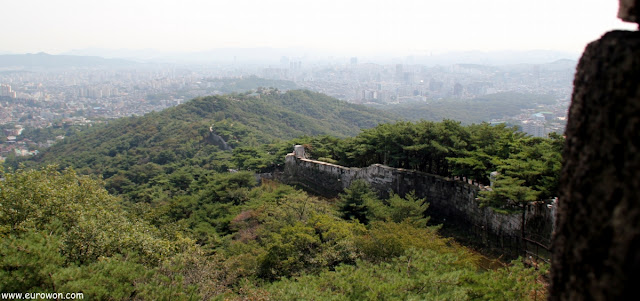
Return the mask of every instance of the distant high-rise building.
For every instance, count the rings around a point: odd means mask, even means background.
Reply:
[[[300,70],[301,68],[302,62],[300,61],[293,61],[295,62],[290,62],[290,69],[295,70]]]
[[[395,74],[396,78],[397,81],[401,81],[403,78],[403,65],[401,64],[397,64],[396,66],[396,70]]]
[[[103,87],[101,90],[102,97],[111,97],[111,89],[108,87]]]
[[[453,93],[456,96],[462,96],[463,90],[464,92],[464,87],[463,85],[459,83],[455,83]]]
[[[289,58],[286,56],[282,56],[280,60],[281,66],[285,67],[285,69],[288,65],[289,67],[290,62]]]
[[[429,83],[429,90],[432,91],[441,91],[444,85],[444,83],[443,82],[432,79],[431,79]]]
[[[523,122],[522,129],[522,131],[534,137],[546,137],[548,133],[545,131],[545,127],[543,122],[537,121],[529,121],[527,122]]]
[[[358,61],[357,57],[352,57],[350,60],[351,65],[357,65]]]
[[[91,88],[87,89],[87,97],[96,99],[98,98],[102,98],[102,89],[94,88]]]
[[[403,81],[405,84],[409,84],[413,83],[414,79],[414,74],[411,72],[404,72],[403,75]]]
[[[365,100],[369,101],[372,100],[377,100],[378,98],[378,92],[373,90],[362,90],[362,99]]]
[[[1,86],[0,84],[0,96],[3,96],[13,98],[15,99],[16,97],[16,92],[14,91],[12,91],[12,87],[10,85],[6,84],[2,84]]]

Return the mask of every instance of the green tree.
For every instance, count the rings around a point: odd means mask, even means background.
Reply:
[[[33,230],[17,234],[10,234],[0,239],[0,292],[26,292],[26,290],[44,292],[48,292],[55,291],[55,283],[51,276],[59,271],[65,262],[65,258],[60,254],[59,250],[62,246],[62,242],[59,237],[50,235],[45,232]]]
[[[426,201],[426,198],[420,199],[416,197],[414,191],[410,193],[406,194],[404,198],[399,196],[398,194],[392,193],[389,198],[381,202],[383,205],[375,207],[379,213],[381,210],[382,212],[377,219],[382,220],[390,221],[398,223],[403,222],[407,222],[420,227],[426,227],[429,218],[426,215],[426,211],[429,205]]]
[[[363,224],[367,224],[369,220],[370,202],[379,202],[375,194],[364,180],[354,180],[348,188],[345,189],[345,193],[340,194],[340,199],[339,210],[343,218],[347,220],[356,220]]]
[[[305,269],[313,269],[312,259],[314,258],[320,247],[321,242],[312,227],[306,226],[300,223],[282,228],[278,233],[271,233],[270,242],[267,248],[267,252],[259,259],[260,263],[258,275],[263,278],[272,280],[284,276],[295,274]]]
[[[55,278],[66,269],[77,266],[81,269],[98,261],[115,256],[129,256],[133,262],[154,266],[193,241],[181,239],[168,240],[153,226],[124,210],[119,199],[108,194],[100,182],[85,176],[77,176],[73,170],[58,171],[54,165],[40,170],[21,170],[3,173],[4,181],[0,181],[0,235],[2,246],[2,255],[0,261],[0,277],[4,286],[12,288],[19,287],[21,291],[30,290],[52,290],[62,285]]]
[[[482,204],[497,207],[495,208],[500,208],[509,203],[518,204],[522,204],[536,200],[539,194],[539,192],[527,186],[523,185],[525,181],[508,176],[501,176],[499,175],[495,181],[493,189],[489,191],[481,191],[479,199]]]

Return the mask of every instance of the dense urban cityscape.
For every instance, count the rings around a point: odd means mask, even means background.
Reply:
[[[236,63],[212,65],[185,65],[130,62],[113,66],[75,66],[48,68],[3,67],[0,73],[0,124],[4,129],[4,142],[0,147],[2,158],[13,152],[19,156],[37,153],[37,149],[50,146],[55,140],[37,144],[20,138],[22,128],[41,128],[67,126],[85,126],[110,119],[159,111],[182,103],[195,97],[240,92],[246,93],[255,92],[258,87],[274,87],[282,91],[293,89],[308,89],[353,103],[389,107],[400,104],[440,102],[456,99],[470,99],[502,92],[512,92],[553,97],[557,101],[552,105],[545,104],[533,109],[522,109],[521,114],[485,121],[496,123],[504,122],[521,127],[522,131],[541,138],[551,132],[562,132],[572,87],[571,82],[576,62],[569,60],[560,60],[546,64],[530,64],[495,66],[472,64],[434,65],[430,66],[410,63],[384,64],[361,62],[355,57],[329,62],[308,62],[283,56],[277,65],[252,65]],[[49,60],[56,57],[45,54],[36,54]]]

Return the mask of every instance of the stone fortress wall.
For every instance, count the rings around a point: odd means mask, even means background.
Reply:
[[[556,207],[554,202],[542,203],[529,203],[524,213],[524,233],[523,229],[523,214],[520,207],[519,212],[510,214],[499,213],[488,207],[481,207],[476,199],[479,191],[483,188],[460,181],[422,172],[390,167],[379,164],[375,164],[365,168],[350,168],[333,164],[304,158],[304,149],[300,146],[296,146],[295,152],[287,155],[285,161],[284,173],[281,180],[288,184],[297,185],[313,193],[327,197],[335,197],[351,184],[355,179],[362,179],[369,183],[373,189],[383,196],[392,191],[402,196],[414,190],[417,197],[426,199],[430,204],[427,214],[450,223],[455,223],[461,225],[471,225],[484,230],[487,234],[497,237],[509,237],[526,238],[545,246],[549,246],[555,220],[555,211]]]

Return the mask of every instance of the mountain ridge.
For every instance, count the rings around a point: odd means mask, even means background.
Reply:
[[[222,172],[234,167],[231,158],[243,150],[276,144],[301,136],[328,135],[338,137],[354,136],[362,129],[397,120],[390,114],[358,105],[350,104],[322,94],[304,90],[295,90],[282,93],[276,90],[265,90],[262,94],[248,93],[195,98],[184,104],[158,112],[153,112],[143,116],[122,118],[94,127],[62,141],[24,163],[28,165],[39,165],[58,164],[61,168],[74,167],[81,173],[99,175],[106,179],[123,172],[145,173],[144,178],[130,173],[132,182],[141,184],[160,173],[170,173],[182,167],[198,166],[204,169]],[[215,134],[231,148],[240,150],[229,152],[218,139],[213,139]]]
[[[140,63],[122,59],[110,58],[105,58],[97,56],[54,55],[41,52],[33,54],[32,53],[24,54],[0,54],[0,68],[15,68],[19,67],[26,68],[59,68],[82,67],[102,67],[104,66],[117,67],[132,66]]]

